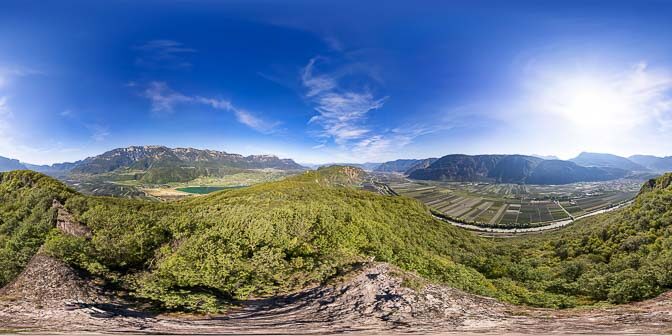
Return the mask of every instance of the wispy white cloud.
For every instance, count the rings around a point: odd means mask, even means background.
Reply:
[[[150,82],[143,94],[143,95],[150,100],[152,113],[170,113],[174,112],[174,107],[179,104],[184,103],[189,103],[194,101],[194,98],[182,94],[173,90],[164,82]]]
[[[5,96],[0,96],[0,146],[4,142],[8,142],[10,139],[9,131],[10,127],[9,122],[9,111],[7,105],[8,98]]]
[[[185,59],[185,56],[197,52],[197,50],[186,46],[180,42],[174,40],[164,39],[157,39],[148,41],[140,45],[134,47],[134,49],[139,51],[141,55],[137,57],[135,63],[140,66],[155,67],[182,68],[188,68],[193,65]]]
[[[301,72],[301,82],[306,91],[303,97],[310,102],[317,113],[309,120],[309,124],[321,128],[315,134],[320,143],[312,149],[326,149],[331,140],[345,156],[341,159],[354,160],[379,160],[398,156],[400,151],[419,137],[449,128],[451,124],[442,121],[427,125],[420,124],[401,127],[383,127],[371,123],[368,118],[372,112],[383,108],[390,96],[376,96],[370,87],[382,82],[380,78],[372,76],[376,72],[366,68],[361,64],[348,64],[332,72],[320,72],[317,68],[318,63],[327,62],[326,58],[316,57],[308,62]],[[352,83],[365,83],[359,87],[347,86]],[[355,81],[349,81],[347,76],[356,76]]]
[[[317,136],[324,138],[331,138],[337,144],[343,146],[350,146],[352,141],[360,140],[370,135],[372,129],[366,125],[367,114],[371,111],[382,108],[388,97],[375,97],[368,89],[347,89],[338,85],[338,75],[332,74],[316,74],[315,65],[319,58],[312,58],[304,68],[301,77],[303,86],[307,89],[306,96],[313,104],[315,110],[318,114],[309,119],[309,124],[319,125],[322,129]]]
[[[197,51],[192,48],[185,47],[182,43],[174,40],[162,39],[158,39],[156,40],[150,40],[136,48],[140,50],[151,51],[157,52],[165,57],[171,57],[174,55],[184,53],[192,53]]]
[[[314,69],[316,61],[320,58],[316,57],[310,60],[308,64],[304,67],[302,75],[302,82],[304,86],[308,89],[306,96],[311,97],[315,96],[323,92],[332,90],[337,87],[337,81],[334,76],[326,75],[318,75],[314,74]]]
[[[189,96],[173,90],[164,82],[151,82],[143,93],[144,96],[150,100],[152,113],[165,113],[169,114],[174,112],[175,107],[181,104],[201,104],[209,106],[215,109],[233,113],[237,121],[259,132],[267,134],[275,133],[281,122],[269,121],[265,120],[246,110],[238,107],[227,100],[200,96]]]
[[[89,125],[86,125],[87,129],[91,132],[91,139],[95,141],[96,142],[101,142],[107,139],[108,136],[110,135],[109,128],[106,126],[98,124],[93,124]]]
[[[0,96],[0,115],[5,112],[7,111],[7,103],[8,99],[6,96],[2,96],[1,98]]]
[[[234,106],[230,101],[226,100],[201,97],[196,97],[196,101],[205,104],[209,105],[213,108],[233,113],[239,122],[259,132],[269,134],[275,132],[280,123],[278,122],[272,122],[264,120],[245,110]]]
[[[20,66],[14,65],[10,66],[6,66],[0,65],[0,90],[9,85],[11,78],[18,77],[22,77],[30,75],[40,74],[41,72],[31,68]]]

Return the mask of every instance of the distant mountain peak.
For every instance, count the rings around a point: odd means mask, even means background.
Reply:
[[[604,153],[584,152],[586,151],[580,153],[577,157],[569,160],[579,165],[587,167],[602,167],[623,169],[629,171],[645,171],[650,170],[645,167],[632,161],[627,158],[612,154]]]
[[[453,154],[444,156],[425,168],[416,170],[410,173],[409,177],[414,179],[429,180],[470,182],[475,181],[485,181],[503,183],[550,184],[564,184],[577,182],[600,181],[615,179],[626,176],[627,171],[618,169],[583,167],[572,162],[559,160],[545,160],[534,156],[516,155],[477,155],[473,156],[461,154]]]
[[[27,167],[18,160],[14,159],[7,158],[0,156],[0,172],[6,171],[27,169]]]
[[[554,155],[546,155],[532,154],[532,156],[546,160],[560,160],[560,158]]]
[[[660,172],[672,172],[672,156],[662,157],[655,156],[651,155],[631,155],[628,159],[649,169],[653,171]]]
[[[432,163],[438,159],[434,158],[428,158],[426,159],[400,159],[383,163],[377,166],[375,170],[377,172],[389,172],[409,174],[413,171],[417,169],[424,168],[428,166]]]

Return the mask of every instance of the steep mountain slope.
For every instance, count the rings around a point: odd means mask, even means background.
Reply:
[[[362,170],[349,167],[331,167],[275,182],[169,203],[83,196],[72,192],[56,181],[37,173],[17,172],[0,174],[0,198],[11,201],[0,203],[3,227],[0,233],[1,253],[2,271],[5,276],[0,285],[8,283],[28,261],[42,241],[45,253],[117,284],[134,297],[152,300],[159,308],[213,312],[226,310],[231,300],[278,295],[321,283],[372,258],[418,274],[428,280],[514,303],[550,307],[567,307],[604,301],[619,303],[650,298],[672,287],[672,236],[668,235],[672,219],[672,174],[646,183],[633,205],[621,210],[580,220],[575,224],[552,233],[504,240],[483,239],[460,229],[435,220],[423,204],[405,197],[385,196],[354,189],[346,184],[359,179]],[[91,229],[91,238],[68,235],[52,230],[58,211],[52,206],[57,198],[75,221]]]
[[[28,262],[40,247],[55,222],[55,212],[52,208],[53,199],[63,201],[75,193],[59,182],[41,174],[25,170],[6,173],[0,173],[0,287],[14,278]]]
[[[0,172],[15,170],[27,169],[25,168],[27,167],[18,161],[19,160],[11,159],[0,156]]]
[[[554,160],[546,160],[539,163],[530,174],[525,181],[529,184],[566,184],[578,182],[606,181],[621,178],[627,175],[627,171],[615,168],[582,167],[570,161]]]
[[[562,184],[585,181],[604,181],[624,177],[627,173],[626,171],[612,168],[594,168],[582,167],[572,162],[559,160],[544,160],[533,156],[515,155],[483,155],[471,156],[458,154],[445,156],[423,169],[417,169],[409,174],[409,178],[424,180],[451,181],[487,181],[505,183],[552,184]]]
[[[385,162],[379,165],[375,170],[377,172],[388,172],[393,173],[391,172],[403,173],[407,171],[416,165],[420,164],[425,160],[417,159],[399,159],[397,160]],[[430,160],[432,159],[425,159]]]
[[[476,181],[489,179],[489,173],[506,155],[482,155],[472,156],[460,154],[454,154],[442,157],[424,169],[416,170],[408,176],[415,179],[454,181]]]
[[[381,163],[370,162],[360,163],[343,163],[333,162],[335,163],[315,164],[301,164],[310,168],[315,169],[332,166],[347,166],[360,168],[366,171],[374,171],[377,167],[381,165]]]
[[[627,158],[630,160],[649,169],[653,171],[660,172],[667,172],[672,171],[672,156],[663,157],[659,157],[648,155],[634,155]]]
[[[524,183],[528,177],[543,160],[535,157],[519,155],[507,155],[500,160],[493,168],[488,171],[487,177],[493,179],[498,182],[517,183]]]
[[[423,159],[421,160],[417,163],[406,170],[404,172],[405,175],[408,175],[415,171],[419,169],[424,169],[428,167],[437,160],[439,159],[435,158],[429,158],[427,159]]]
[[[602,167],[622,169],[628,171],[644,171],[648,170],[647,168],[630,160],[629,159],[611,154],[582,152],[575,158],[569,160],[579,165],[587,167]]]

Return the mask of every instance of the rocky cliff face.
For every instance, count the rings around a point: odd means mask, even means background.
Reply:
[[[53,208],[57,210],[56,227],[63,233],[78,237],[83,237],[89,239],[92,237],[92,232],[90,228],[77,222],[67,209],[57,200],[54,200],[52,206]]]
[[[17,160],[3,157],[0,156],[0,172],[6,171],[27,169],[26,168],[26,167]]]
[[[397,159],[399,160],[389,161],[381,164],[374,170],[377,172],[392,172],[403,173],[419,163],[424,160],[414,159]]]
[[[153,168],[170,168],[174,167],[205,168],[232,167],[232,168],[255,169],[272,168],[286,170],[299,170],[305,168],[288,159],[283,159],[270,155],[258,155],[246,156],[211,150],[202,150],[191,148],[177,148],[173,149],[162,146],[134,146],[130,147],[114,149],[98,156],[86,159],[72,169],[72,172],[93,174],[109,172],[122,168],[145,170]]]

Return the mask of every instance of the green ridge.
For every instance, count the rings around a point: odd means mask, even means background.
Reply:
[[[647,184],[632,206],[622,210],[585,219],[565,229],[553,233],[506,240],[485,239],[433,219],[424,205],[410,198],[382,196],[348,187],[361,182],[361,170],[349,167],[329,167],[276,182],[217,192],[201,197],[166,203],[79,195],[54,180],[39,174],[23,171],[0,174],[0,239],[1,285],[10,281],[44,241],[48,252],[76,266],[107,279],[111,284],[130,291],[135,296],[155,300],[164,308],[211,312],[225,309],[230,300],[279,294],[325,281],[356,263],[368,260],[386,261],[436,282],[443,283],[474,293],[495,297],[508,302],[547,307],[568,307],[605,301],[619,303],[650,298],[670,288],[672,281],[672,193],[669,174]],[[54,215],[50,208],[53,197],[63,201],[76,218],[93,230],[94,236],[90,241],[62,235],[55,230],[47,233]]]

